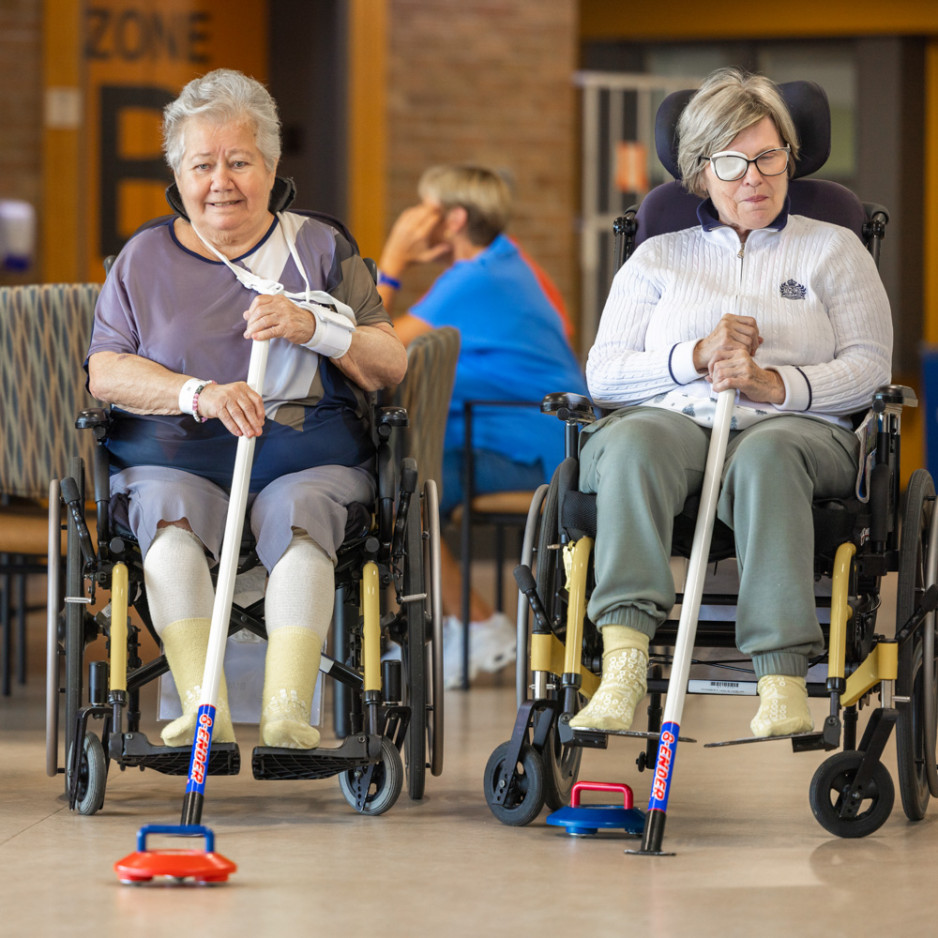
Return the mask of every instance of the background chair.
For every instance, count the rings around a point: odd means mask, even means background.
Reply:
[[[408,415],[408,431],[401,435],[403,450],[400,456],[413,456],[417,461],[419,474],[418,489],[422,489],[426,479],[435,479],[442,496],[442,461],[445,429],[460,347],[460,335],[457,329],[447,326],[421,334],[410,343],[407,349],[408,365],[406,376],[394,393],[391,403],[406,408]]]
[[[520,542],[535,491],[509,491],[481,494],[476,494],[473,452],[473,417],[476,410],[491,408],[531,407],[540,409],[540,403],[532,401],[471,400],[464,403],[464,415],[463,502],[452,515],[460,531],[461,605],[460,611],[463,628],[463,688],[468,689],[470,680],[470,663],[469,630],[472,587],[473,531],[474,527],[490,527],[494,529],[495,561],[495,579],[494,604],[497,611],[504,611],[504,571],[507,535],[510,530],[516,531]]]
[[[2,653],[0,657],[0,683],[3,695],[10,694],[13,645],[13,619],[15,613],[17,638],[17,681],[23,685],[26,678],[26,575],[45,571],[49,546],[47,507],[51,481],[67,474],[68,460],[77,453],[90,457],[92,441],[74,430],[74,415],[91,403],[81,365],[88,346],[95,304],[100,288],[99,284],[51,284],[0,287],[0,391],[3,403],[0,421],[0,623],[2,627]]]

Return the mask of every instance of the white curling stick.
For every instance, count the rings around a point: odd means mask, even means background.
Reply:
[[[701,492],[700,505],[688,565],[680,616],[649,805],[641,853],[660,854],[669,793],[693,651],[726,450],[737,392],[732,388],[719,393]]]
[[[183,812],[183,824],[198,824],[211,744],[211,724],[204,726],[209,716],[213,722],[217,704],[219,684],[221,679],[245,513],[256,437],[242,437],[238,440],[217,582],[198,713],[198,719]],[[269,340],[259,340],[252,343],[247,383],[253,391],[261,394],[268,358]]]

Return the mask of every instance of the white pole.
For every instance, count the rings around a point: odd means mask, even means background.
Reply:
[[[699,614],[706,569],[719,494],[723,466],[737,391],[728,388],[719,394],[701,491],[701,500],[689,559],[681,610],[655,768],[641,853],[660,854],[669,793]]]
[[[256,438],[241,436],[238,441],[219,567],[206,661],[203,676],[201,705],[216,706],[228,633],[228,628],[232,603],[255,444]],[[252,390],[261,393],[269,350],[269,341],[253,341],[247,381]]]
[[[181,824],[185,827],[194,827],[200,824],[219,687],[222,674],[235,581],[255,443],[255,437],[242,437],[238,440],[210,629],[195,736],[193,741],[187,785],[183,804]],[[269,341],[253,341],[247,383],[257,393],[261,394],[268,354]]]

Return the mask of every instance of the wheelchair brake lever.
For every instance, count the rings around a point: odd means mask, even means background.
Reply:
[[[74,479],[69,476],[60,481],[60,495],[70,513],[77,532],[81,552],[88,563],[94,563],[97,558],[84,514],[78,486]]]
[[[392,538],[391,553],[392,558],[396,561],[402,557],[404,552],[404,538],[407,516],[410,506],[411,498],[416,490],[418,477],[416,462],[411,458],[407,458],[402,462],[398,507]]]
[[[512,571],[520,591],[525,595],[535,620],[535,632],[542,633],[551,633],[551,628],[541,598],[537,592],[536,583],[530,567],[526,564],[519,564]]]

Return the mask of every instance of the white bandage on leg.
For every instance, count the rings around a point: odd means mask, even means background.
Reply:
[[[320,734],[309,722],[312,699],[319,668],[321,649],[331,620],[334,603],[334,570],[331,558],[304,532],[297,532],[287,549],[270,574],[265,603],[265,614],[268,636],[260,731],[261,745],[309,750],[319,744]]]
[[[270,573],[266,593],[265,616],[268,635],[280,628],[288,626],[309,628],[318,634],[321,642],[325,641],[333,613],[335,585],[333,560],[304,532],[295,532],[292,541]]]
[[[211,620],[214,601],[214,592],[209,571],[209,564],[201,541],[190,531],[175,525],[169,525],[157,530],[143,564],[148,606],[155,631],[159,636],[169,623],[188,618],[206,618]]]

